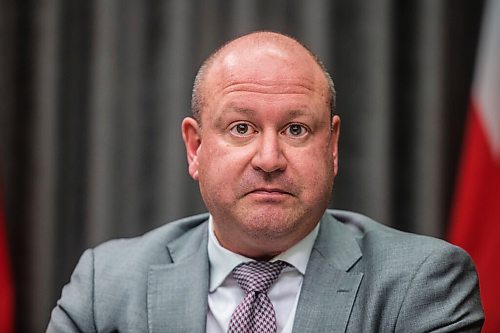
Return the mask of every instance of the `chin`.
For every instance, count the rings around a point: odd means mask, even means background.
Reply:
[[[301,230],[305,225],[305,220],[301,218],[301,214],[294,214],[290,212],[277,211],[269,209],[271,210],[265,210],[249,212],[240,218],[240,222],[246,234],[256,240],[277,240],[290,238],[301,232]]]

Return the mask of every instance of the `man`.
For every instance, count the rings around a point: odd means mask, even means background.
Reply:
[[[339,117],[333,114],[335,94],[331,79],[318,60],[298,42],[284,35],[258,31],[233,40],[214,53],[203,65],[196,78],[193,93],[193,118],[184,119],[182,126],[190,174],[199,184],[201,193],[210,215],[199,215],[168,224],[139,238],[111,241],[84,253],[54,310],[48,328],[48,332],[248,332],[447,332],[480,331],[483,320],[476,272],[470,259],[463,251],[440,240],[396,231],[355,213],[327,210],[338,166]],[[271,271],[273,276],[262,291],[247,286]]]

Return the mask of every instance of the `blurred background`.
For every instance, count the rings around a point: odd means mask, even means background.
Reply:
[[[41,332],[46,326],[52,309],[83,250],[111,238],[139,235],[174,219],[204,211],[196,183],[189,178],[180,131],[181,120],[190,114],[190,97],[193,78],[202,60],[223,42],[250,31],[264,29],[282,32],[296,37],[318,54],[332,74],[337,87],[337,111],[341,117],[340,167],[331,207],[358,211],[396,228],[444,238],[447,230],[460,157],[484,1],[446,0],[306,0],[163,1],[157,0],[0,0],[0,191],[3,196],[5,237],[15,298],[16,332]]]

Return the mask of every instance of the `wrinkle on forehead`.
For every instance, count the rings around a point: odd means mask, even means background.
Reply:
[[[265,81],[262,80],[258,82],[252,82],[232,81],[226,82],[226,84],[222,86],[222,92],[227,93],[243,91],[249,92],[271,94],[309,94],[314,92],[312,81],[305,83],[299,80],[288,80],[288,82],[280,82],[278,85],[275,80],[271,80]]]

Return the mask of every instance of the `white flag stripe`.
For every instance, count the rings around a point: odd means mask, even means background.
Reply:
[[[500,0],[494,0],[485,2],[484,16],[476,64],[477,63],[473,85],[473,96],[479,110],[479,116],[482,121],[494,155],[498,159],[500,159]]]

